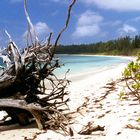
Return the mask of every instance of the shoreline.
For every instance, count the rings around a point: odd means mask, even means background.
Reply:
[[[132,60],[131,59],[136,57],[137,56],[132,56],[118,55],[110,55],[96,54],[55,54],[58,55],[66,55],[79,56],[100,56],[113,57],[120,57],[128,59]]]
[[[79,54],[81,55],[77,54],[79,55],[75,54],[72,54],[72,56],[99,56],[112,57],[125,59],[129,61],[129,62],[127,62],[116,64],[118,63],[110,65],[101,67],[93,68],[87,68],[87,69],[82,71],[81,73],[80,70],[78,74],[78,72],[74,73],[76,72],[73,73],[73,71],[71,74],[71,68],[69,73],[67,73],[67,79],[68,79],[73,82],[75,81],[82,80],[85,78],[90,77],[92,74],[92,76],[97,74],[99,73],[103,73],[101,72],[106,71],[110,69],[114,69],[117,65],[117,67],[120,66],[118,67],[125,65],[125,67],[128,63],[136,59],[134,57],[120,56],[112,56],[108,55],[110,56],[104,55],[87,55]],[[58,77],[63,77],[65,72],[67,71],[64,72],[59,74],[58,73]]]
[[[109,83],[115,82],[122,77],[122,72],[124,68],[125,68],[127,64],[123,64],[125,65],[120,65],[111,69],[107,69],[104,71],[94,74],[90,73],[88,76],[86,75],[82,78],[82,74],[78,79],[73,81],[68,87],[70,101],[68,104],[71,112],[76,111],[79,107],[79,113],[76,114],[70,126],[74,131],[74,137],[66,136],[61,132],[59,133],[54,131],[48,130],[46,132],[38,130],[34,125],[23,127],[18,126],[18,125],[11,127],[8,129],[0,126],[0,135],[1,139],[8,140],[13,140],[17,139],[21,140],[25,140],[25,137],[32,138],[36,135],[35,140],[44,140],[48,139],[53,140],[75,140],[79,139],[81,140],[86,139],[90,140],[94,139],[99,140],[110,140],[114,139],[129,140],[135,139],[134,136],[135,134],[136,139],[140,137],[138,130],[133,130],[125,129],[126,125],[131,122],[135,125],[137,123],[133,121],[137,118],[132,116],[137,114],[133,112],[140,112],[139,107],[135,101],[136,105],[130,107],[128,102],[132,103],[131,100],[121,102],[119,99],[119,94],[123,89],[123,87],[116,84],[116,86],[102,101],[98,102],[96,101],[107,93],[107,89],[105,87]],[[89,122],[93,122],[96,126],[97,125],[105,126],[105,131],[101,132],[93,132],[92,135],[85,135],[87,136],[76,134],[81,130],[83,126]],[[124,85],[124,82],[120,84]],[[35,133],[40,133],[38,135]]]
[[[71,74],[67,76],[69,80],[70,79],[72,82],[79,81],[89,78],[87,77],[91,77],[91,74],[93,78],[95,76],[96,78],[98,74],[99,75],[104,72],[116,69],[116,65],[118,67],[126,67],[127,65],[127,63],[122,63],[120,64],[119,65],[117,64],[113,65],[104,67],[103,68],[91,71],[88,71],[88,70],[79,74]]]

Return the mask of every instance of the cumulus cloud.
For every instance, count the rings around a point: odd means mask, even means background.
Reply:
[[[37,22],[34,26],[34,28],[38,37],[43,37],[47,36],[51,31],[52,33],[52,30],[46,23],[42,22]],[[23,35],[24,38],[27,34],[27,30]],[[31,32],[33,33],[33,29]]]
[[[138,32],[136,28],[130,25],[126,24],[124,24],[118,31],[121,36],[128,35],[136,35]]]
[[[36,26],[34,26],[36,31],[38,35],[46,34],[47,32],[47,34],[51,32],[51,30],[47,24],[43,22],[39,22],[34,25]]]
[[[77,27],[73,35],[75,37],[80,37],[93,36],[99,33],[100,29],[99,26],[95,25],[88,25],[86,26],[81,26]]]
[[[103,18],[103,17],[96,13],[88,10],[88,11],[85,12],[81,14],[77,22],[76,28],[73,34],[73,37],[84,37],[93,36],[99,33],[100,31],[100,25],[98,25],[102,22]]]
[[[94,24],[97,23],[101,22],[103,19],[103,17],[102,17],[96,13],[93,12],[88,10],[89,11],[84,12],[86,13],[81,14],[79,19],[78,20],[78,25],[81,26],[86,25],[90,25],[94,23]]]
[[[80,0],[80,1],[89,5],[96,5],[101,8],[106,9],[110,9],[118,11],[140,11],[140,0],[129,0],[131,1],[125,0]]]

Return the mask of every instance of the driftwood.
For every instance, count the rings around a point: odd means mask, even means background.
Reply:
[[[68,121],[64,114],[68,108],[67,103],[69,99],[65,97],[68,93],[66,90],[66,88],[69,82],[66,77],[59,79],[55,76],[54,71],[56,68],[60,67],[59,60],[58,58],[54,56],[57,47],[58,41],[62,33],[64,32],[68,25],[70,17],[70,13],[72,8],[76,1],[77,0],[73,0],[69,6],[68,10],[68,14],[64,28],[60,31],[53,46],[51,43],[52,32],[49,37],[47,41],[41,45],[36,34],[32,23],[28,14],[26,4],[26,0],[24,0],[24,7],[27,20],[28,24],[27,43],[27,47],[21,52],[14,41],[12,39],[9,33],[5,31],[8,36],[10,41],[8,45],[5,49],[0,52],[0,57],[2,57],[5,64],[4,70],[0,76],[0,111],[6,111],[8,115],[12,120],[13,122],[17,122],[23,125],[29,124],[30,118],[35,118],[37,124],[39,129],[49,128],[54,129],[61,128],[65,132],[72,135],[72,129],[67,129]],[[3,122],[6,122],[6,119],[3,119]]]
[[[140,130],[140,127],[131,125],[132,124],[128,124],[124,127],[126,128],[138,130]]]
[[[92,122],[88,122],[88,124],[82,128],[83,129],[79,132],[78,133],[78,134],[83,135],[90,135],[93,133],[91,132],[100,131],[104,131],[104,125],[103,127],[99,125],[95,126]]]

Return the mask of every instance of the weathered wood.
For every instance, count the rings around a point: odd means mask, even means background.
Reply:
[[[45,110],[45,108],[43,108],[38,104],[29,104],[25,101],[24,100],[8,99],[0,99],[0,109],[7,111],[8,113],[11,117],[14,117],[14,120],[17,119],[17,122],[21,123],[23,125],[29,122],[29,118],[31,118],[31,113],[32,115],[35,119],[39,129],[41,129],[45,128],[45,121],[43,119],[44,116],[42,116],[42,114],[44,115],[43,110],[44,112]],[[47,116],[46,117],[47,119]]]
[[[83,129],[79,132],[78,133],[78,134],[83,135],[90,135],[93,133],[91,132],[100,131],[104,131],[104,125],[103,127],[99,125],[97,125],[95,126],[92,122],[88,122],[88,124],[82,128]]]
[[[26,0],[24,0],[24,9],[28,24],[27,43],[27,48],[21,52],[16,44],[12,39],[9,33],[5,31],[9,39],[9,43],[5,49],[4,48],[4,53],[0,52],[0,57],[4,58],[4,55],[10,61],[4,61],[7,63],[3,73],[0,76],[0,110],[6,111],[8,115],[12,120],[15,124],[17,122],[22,125],[27,125],[30,121],[30,117],[35,119],[39,129],[50,128],[48,127],[55,128],[59,128],[63,130],[67,134],[73,135],[71,128],[67,129],[68,122],[67,118],[63,115],[64,111],[68,109],[67,103],[69,99],[66,99],[65,96],[68,95],[66,88],[69,83],[65,76],[64,79],[58,79],[53,73],[56,68],[60,67],[58,58],[54,57],[55,50],[57,46],[59,38],[60,38],[61,34],[65,31],[68,26],[71,10],[76,1],[77,0],[72,0],[72,1],[68,8],[68,13],[65,25],[60,32],[57,37],[53,46],[51,43],[52,32],[47,40],[44,44],[40,44],[34,28],[29,16],[26,5]],[[50,85],[45,84],[46,79]],[[29,38],[31,44],[29,44]],[[6,123],[6,120],[2,121]]]

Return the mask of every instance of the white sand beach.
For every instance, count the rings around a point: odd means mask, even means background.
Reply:
[[[140,109],[138,101],[134,101],[134,98],[128,98],[124,100],[119,100],[119,93],[124,90],[126,90],[124,87],[124,82],[116,82],[121,78],[123,69],[127,66],[122,64],[117,66],[98,73],[90,73],[86,75],[80,75],[75,78],[71,77],[72,82],[68,88],[70,92],[69,96],[70,98],[69,106],[71,111],[78,111],[79,113],[74,114],[74,117],[70,125],[74,132],[74,137],[66,136],[61,131],[60,133],[49,130],[45,131],[41,131],[37,129],[36,125],[32,124],[28,126],[23,127],[16,125],[9,126],[5,127],[0,126],[0,139],[3,140],[33,140],[31,139],[38,140],[81,140],[85,139],[94,140],[92,139],[99,140],[134,140],[132,139],[138,140],[140,136],[139,130],[127,128],[125,127],[133,125],[138,127],[140,124],[137,120],[140,115]],[[90,135],[79,135],[78,133],[88,122],[92,122],[95,126],[97,125],[104,126],[105,131],[100,131],[94,132]],[[114,85],[111,83],[117,83]]]

